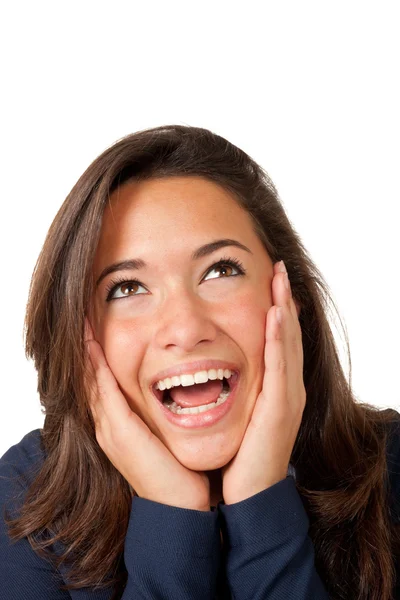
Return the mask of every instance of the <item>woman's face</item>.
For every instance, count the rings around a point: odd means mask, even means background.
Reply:
[[[97,339],[102,347],[109,365],[130,407],[183,465],[197,471],[216,469],[228,463],[238,451],[262,385],[263,378],[266,314],[272,304],[273,263],[253,229],[250,217],[227,192],[217,185],[200,177],[170,177],[126,184],[115,190],[105,211],[93,269],[95,282],[110,264],[139,258],[148,265],[139,269],[127,268],[106,275],[97,286],[90,319]],[[160,371],[202,359],[215,359],[233,363],[241,373],[233,405],[220,421],[205,427],[185,428],[169,422],[148,386]],[[230,245],[193,260],[191,255],[202,246],[221,239],[237,240],[251,251]],[[238,259],[246,271],[241,277],[233,267],[212,268],[220,259],[228,257]],[[140,284],[118,284],[108,301],[106,288],[116,279],[139,280]]]

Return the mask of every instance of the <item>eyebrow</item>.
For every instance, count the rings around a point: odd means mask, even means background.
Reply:
[[[230,246],[234,246],[243,250],[251,254],[253,254],[249,248],[237,240],[231,239],[220,239],[206,244],[200,247],[192,253],[191,260],[195,261],[207,256],[224,247]],[[104,278],[111,273],[123,270],[140,270],[148,267],[148,264],[142,259],[129,259],[114,263],[104,268],[96,282],[96,289]]]

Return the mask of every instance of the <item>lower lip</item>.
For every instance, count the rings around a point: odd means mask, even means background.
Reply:
[[[230,384],[230,394],[224,403],[206,412],[195,414],[184,414],[180,415],[172,412],[167,408],[157,399],[157,403],[161,408],[166,418],[172,423],[181,427],[188,428],[202,428],[212,426],[223,418],[229,411],[232,406],[235,399],[238,387],[239,377],[239,373],[234,373],[229,380]]]

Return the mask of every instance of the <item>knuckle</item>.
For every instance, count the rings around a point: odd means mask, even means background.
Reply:
[[[296,353],[298,352],[299,348],[299,341],[297,337],[297,336],[293,335],[295,336],[291,336],[289,342],[290,348]]]
[[[125,452],[131,442],[131,433],[128,426],[124,424],[116,425],[114,424],[109,430],[108,435],[110,444],[114,448],[119,452]]]
[[[98,396],[101,398],[105,398],[106,396],[106,391],[105,386],[103,381],[99,381],[97,386]]]
[[[277,362],[277,369],[278,371],[286,374],[287,372],[288,367],[288,363],[287,359],[283,356],[279,358]]]
[[[274,373],[278,372],[279,373],[286,374],[287,372],[288,366],[288,362],[287,360],[283,355],[275,360],[271,361],[267,361],[266,365],[265,366],[265,370],[268,374],[268,372]]]

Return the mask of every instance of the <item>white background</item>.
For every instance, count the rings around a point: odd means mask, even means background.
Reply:
[[[399,371],[399,233],[400,47],[398,2],[307,1],[213,2],[48,2],[3,2],[0,17],[1,94],[0,99],[1,203],[0,270],[1,358],[0,456],[28,432],[42,426],[44,419],[36,390],[36,372],[23,353],[23,321],[31,274],[50,224],[68,192],[92,160],[119,137],[146,127],[177,123],[209,128],[245,150],[268,171],[277,187],[291,221],[328,282],[349,335],[353,372],[353,385],[359,401],[400,410]],[[338,340],[343,366],[348,374],[342,336]]]

